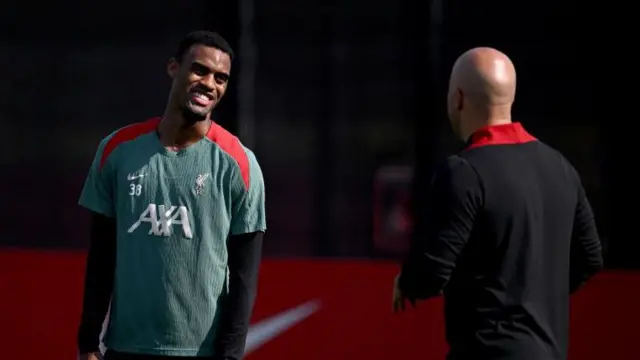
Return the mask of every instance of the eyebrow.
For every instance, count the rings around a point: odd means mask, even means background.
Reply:
[[[199,61],[193,61],[192,66],[195,66],[205,69],[209,72],[215,72],[219,74],[222,74],[228,77],[231,75],[228,72],[219,70],[214,71],[211,67],[206,65],[203,63]]]

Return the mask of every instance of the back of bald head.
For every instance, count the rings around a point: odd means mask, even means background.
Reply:
[[[478,47],[470,50],[461,55],[457,60],[452,70],[450,86],[461,90],[464,95],[469,101],[477,106],[494,106],[509,105],[513,103],[515,97],[516,85],[516,73],[515,68],[511,60],[503,53],[495,49],[486,47]]]

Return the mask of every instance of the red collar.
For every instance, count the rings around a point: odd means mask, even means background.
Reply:
[[[489,126],[482,127],[472,134],[467,143],[466,149],[479,147],[483,146],[496,145],[521,144],[529,142],[536,141],[537,139],[527,132],[519,122],[506,124]]]

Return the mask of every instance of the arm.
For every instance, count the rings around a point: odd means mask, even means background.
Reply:
[[[246,234],[231,236],[228,243],[229,269],[230,273],[229,282],[229,294],[224,298],[222,306],[223,310],[220,326],[221,335],[216,338],[216,348],[221,349],[220,358],[225,360],[229,359],[238,360],[242,358],[251,315],[257,291],[258,275],[262,248],[263,232],[254,232]]]
[[[99,351],[99,337],[108,309],[113,289],[116,257],[116,223],[113,197],[112,164],[103,158],[103,150],[110,137],[103,140],[98,149],[86,180],[78,203],[92,212],[90,242],[86,265],[85,282],[81,320],[77,336],[78,347],[81,355]]]
[[[90,245],[87,258],[85,276],[85,284],[81,320],[77,338],[79,351],[81,354],[99,351],[99,338],[103,323],[108,310],[113,288],[116,252],[116,220],[97,213],[92,213],[91,234]]]
[[[572,293],[576,291],[603,267],[602,249],[597,230],[592,209],[586,196],[584,189],[581,184],[579,186],[578,199],[575,215],[571,242],[570,257],[570,292]]]
[[[447,283],[456,265],[456,261],[466,245],[474,225],[475,217],[482,205],[482,191],[478,175],[467,161],[458,156],[452,156],[447,161],[445,165],[437,171],[430,187],[425,218],[417,220],[424,222],[424,228],[413,237],[409,253],[403,264],[398,284],[400,290],[407,299],[427,299],[438,295]]]
[[[217,359],[232,360],[239,360],[243,357],[246,338],[253,307],[256,296],[258,279],[258,270],[260,265],[263,236],[266,229],[265,200],[265,191],[262,173],[254,156],[251,152],[247,152],[249,160],[249,180],[247,185],[240,181],[241,185],[237,191],[238,195],[234,202],[230,236],[227,242],[229,273],[229,292],[223,301],[222,307],[220,328],[216,339],[216,349]]]

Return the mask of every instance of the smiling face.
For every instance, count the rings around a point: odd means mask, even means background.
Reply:
[[[213,109],[219,102],[225,93],[227,88],[231,67],[231,58],[227,53],[217,48],[199,44],[195,44],[186,52],[180,61],[174,58],[169,59],[167,70],[173,81],[171,92],[171,101],[174,106],[189,114],[201,119],[207,119]]]

